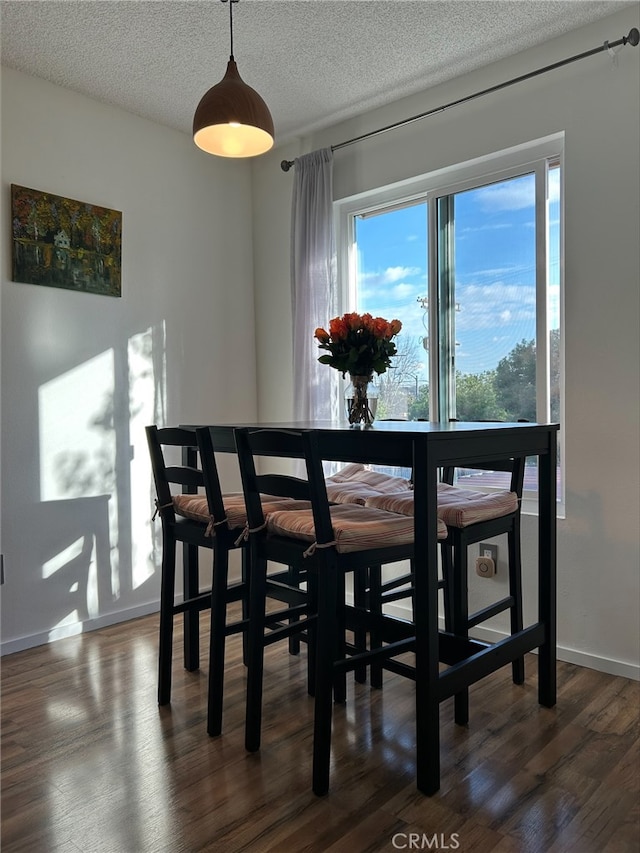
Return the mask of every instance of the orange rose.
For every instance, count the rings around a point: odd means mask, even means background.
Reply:
[[[363,314],[361,318],[362,324],[363,329],[372,333],[374,332],[374,320],[371,314],[367,312]]]
[[[333,340],[343,340],[347,335],[349,329],[347,324],[343,318],[335,318],[330,321],[330,326],[329,331],[330,335]]]
[[[353,331],[357,331],[361,327],[362,323],[362,319],[358,313],[352,312],[344,315],[342,319],[347,325],[349,329]]]
[[[383,338],[387,337],[388,329],[388,325],[387,321],[380,317],[378,317],[373,320],[372,327],[372,331],[376,338]]]
[[[402,324],[400,320],[394,318],[389,324],[391,332],[391,336],[398,334],[402,328]]]
[[[322,343],[328,343],[330,340],[330,335],[324,328],[320,327],[315,330],[314,337]]]

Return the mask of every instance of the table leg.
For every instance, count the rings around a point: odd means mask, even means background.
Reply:
[[[539,703],[547,707],[553,707],[556,702],[556,647],[557,639],[556,626],[557,612],[556,589],[556,488],[557,436],[555,431],[549,431],[549,451],[547,455],[538,457],[539,463],[539,540],[538,544],[539,620],[545,627],[545,640],[539,649]]]
[[[431,458],[426,442],[414,441],[414,519],[427,519],[427,524],[415,523],[415,575],[414,579],[415,597],[414,617],[416,637],[416,769],[418,790],[428,795],[434,794],[440,786],[439,721],[439,667],[437,533],[437,465]]]

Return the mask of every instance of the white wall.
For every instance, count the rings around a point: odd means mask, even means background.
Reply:
[[[256,418],[256,405],[250,165],[214,159],[197,150],[188,136],[5,68],[2,72],[2,454],[2,548],[5,555],[6,582],[2,588],[2,649],[6,652],[155,609],[159,595],[159,521],[151,527],[152,498],[144,428],[145,424]],[[123,211],[122,298],[113,298],[11,282],[9,185],[14,183]]]
[[[639,674],[640,602],[638,524],[639,517],[639,254],[640,48],[626,47],[618,53],[615,65],[605,52],[420,122],[335,152],[335,198],[343,198],[561,131],[565,131],[566,419],[562,426],[566,444],[567,518],[558,522],[558,635],[562,658],[635,677]],[[254,219],[257,298],[264,307],[257,335],[260,416],[270,419],[291,383],[289,361],[283,354],[280,331],[290,318],[289,231],[291,175],[280,172],[279,160],[345,140],[427,110],[626,35],[632,26],[639,26],[639,5],[500,63],[364,115],[265,156],[254,164]],[[535,620],[534,573],[536,545],[536,519],[524,519],[525,579],[528,617]],[[505,565],[495,580],[477,580],[472,589],[476,604],[504,593]],[[506,627],[503,619],[490,623],[496,631]],[[313,325],[324,325],[328,318],[313,318]]]
[[[2,544],[7,573],[2,592],[3,653],[156,608],[158,595],[157,542],[149,523],[151,494],[142,426],[154,420],[283,419],[291,413],[289,228],[291,177],[279,171],[280,160],[380,127],[624,35],[640,20],[638,9],[623,12],[516,57],[279,148],[250,164],[218,161],[195,150],[189,137],[10,70],[2,69],[2,193],[0,215],[3,251],[0,314],[2,325]],[[625,47],[614,65],[604,53],[451,111],[338,152],[334,163],[337,199],[562,130],[566,135],[566,393],[567,519],[559,521],[559,640],[562,657],[624,674],[638,674],[639,601],[638,478],[640,437],[638,404],[639,324],[639,48]],[[9,186],[11,182],[123,210],[123,297],[115,299],[10,282]],[[532,618],[536,519],[524,520],[528,615]],[[504,586],[503,567],[495,581],[478,581],[473,591],[479,603]]]

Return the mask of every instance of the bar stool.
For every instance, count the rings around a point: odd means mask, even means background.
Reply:
[[[502,612],[509,610],[511,635],[523,629],[521,537],[521,510],[526,458],[521,457],[508,460],[480,462],[464,466],[473,470],[506,471],[510,477],[509,488],[492,493],[479,492],[453,485],[455,468],[444,468],[443,480],[438,489],[438,514],[447,525],[448,535],[441,547],[444,576],[449,579],[451,590],[451,631],[460,636],[468,636],[469,630]],[[502,534],[507,534],[508,551],[509,595],[473,613],[468,611],[468,550],[469,546]],[[469,715],[468,688],[455,696],[455,719],[458,724],[467,724]],[[519,685],[524,682],[524,657],[512,661],[512,681]]]
[[[219,506],[214,506],[203,493],[205,485],[202,469],[198,467],[197,438],[194,430],[170,427],[162,428],[153,425],[146,427],[146,432],[156,493],[156,513],[162,521],[162,549],[159,648],[158,705],[165,705],[170,701],[172,668],[173,626],[175,615],[184,613],[184,666],[189,672],[199,668],[199,612],[211,608],[211,590],[200,591],[198,548],[213,550],[214,572],[228,560],[228,551],[235,547],[234,538],[225,520],[212,536],[216,520],[226,519],[221,495]],[[177,542],[183,544],[183,601],[176,601],[175,589],[176,555]],[[240,600],[246,592],[244,581],[228,590],[229,600]],[[168,447],[181,451],[181,464],[170,464],[166,457]],[[247,566],[243,557],[243,577]]]
[[[306,624],[315,637],[316,650],[313,764],[313,791],[320,796],[329,788],[332,708],[334,685],[340,676],[363,665],[392,658],[412,648],[411,626],[383,615],[344,606],[344,585],[346,574],[367,571],[369,567],[413,558],[413,519],[354,504],[329,505],[316,434],[312,431],[235,430],[236,441],[250,529],[250,587],[249,650],[245,746],[250,751],[258,750],[260,743],[264,649],[273,639],[265,630],[265,586],[267,561],[306,566],[310,599]],[[256,456],[305,459],[307,480],[275,474],[256,474]],[[357,622],[377,632],[381,644],[349,658],[344,641],[344,628]],[[260,492],[310,500],[312,508],[300,511],[263,513]],[[446,526],[440,524],[440,536],[446,536]]]
[[[244,640],[247,632],[248,571],[246,542],[241,536],[247,524],[243,493],[223,494],[208,429],[161,428],[154,425],[145,428],[156,490],[156,514],[160,515],[163,535],[160,606],[158,704],[168,704],[171,696],[173,634],[174,616],[183,612],[185,621],[184,664],[188,672],[199,668],[199,613],[211,607],[209,695],[207,727],[210,734],[220,734],[222,721],[225,637],[242,632]],[[307,594],[285,572],[269,576],[268,595],[279,600],[292,600],[305,605]],[[198,548],[212,551],[212,589],[200,590]],[[176,548],[179,542],[183,544],[183,601],[177,601],[175,592]],[[241,581],[230,583],[228,579],[229,552],[239,549],[241,554]],[[226,612],[228,603],[242,601],[242,619],[228,623]],[[181,452],[181,464],[170,464],[168,457],[169,447]],[[289,503],[274,499],[281,509]],[[265,504],[272,501],[265,496]]]
[[[505,471],[510,474],[510,489],[491,493],[476,491],[452,485],[456,470],[452,467],[444,468],[442,476],[443,481],[438,486],[438,518],[447,525],[447,537],[441,544],[443,578],[441,582],[445,593],[445,629],[461,637],[468,637],[469,630],[501,612],[509,610],[511,634],[522,630],[523,622],[520,520],[525,463],[524,457],[468,464],[464,467],[478,470]],[[509,595],[474,613],[468,613],[468,547],[481,541],[504,533],[508,536]],[[364,505],[400,514],[413,515],[413,493],[409,490],[403,493],[368,498]],[[468,721],[468,688],[455,695],[455,722],[465,725]],[[519,658],[512,663],[513,682],[519,684],[524,682],[524,658]],[[380,607],[383,601],[380,592],[374,589],[372,595]],[[410,585],[403,590],[406,598],[412,593]],[[411,584],[411,576],[405,579]]]
[[[367,499],[385,495],[399,494],[410,488],[410,480],[369,469],[359,463],[350,463],[334,475],[326,478],[326,489],[329,503],[365,505]],[[400,600],[411,594],[412,571],[382,582],[382,566],[369,566],[368,571],[356,573],[353,578],[353,597],[355,606],[364,608],[377,607],[378,612],[382,612],[382,603]],[[382,669],[374,665],[371,670],[371,683],[373,687],[382,687]],[[353,673],[357,683],[366,683],[367,677],[366,667],[360,667]],[[357,647],[365,647],[367,636],[360,630],[356,629],[354,642]]]

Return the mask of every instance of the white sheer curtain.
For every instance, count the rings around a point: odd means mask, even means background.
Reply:
[[[319,150],[295,159],[295,173],[292,202],[291,278],[292,284],[293,340],[293,414],[295,420],[332,419],[337,415],[338,397],[338,372],[328,366],[319,364],[317,360],[320,354],[313,332],[319,326],[327,328],[335,303],[335,276],[336,264],[333,222],[333,196],[332,179],[333,159],[331,148]]]

